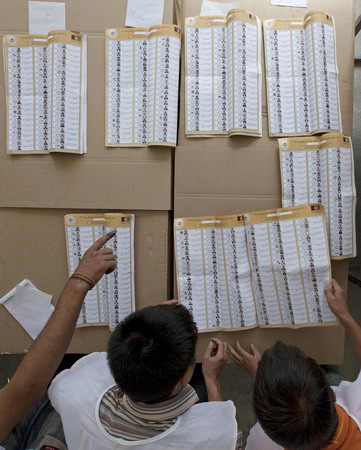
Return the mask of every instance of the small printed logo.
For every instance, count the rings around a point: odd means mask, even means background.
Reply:
[[[182,32],[181,31],[179,27],[174,27],[174,31],[178,33]]]
[[[321,205],[312,205],[311,207],[311,211],[321,211]]]
[[[74,225],[75,221],[75,218],[72,216],[68,216],[66,219],[67,224],[72,225]]]
[[[344,137],[343,139],[343,143],[344,142],[348,143],[349,141],[349,139]]]
[[[182,219],[176,219],[176,226],[177,228],[181,228],[183,226],[184,222]]]
[[[122,217],[121,220],[122,223],[129,223],[130,222],[130,218],[128,217]]]
[[[108,33],[109,37],[114,38],[117,36],[117,33],[115,29],[112,29],[108,30]]]
[[[244,221],[244,215],[239,215],[241,216],[237,216],[237,221],[240,222]]]
[[[72,35],[71,34],[71,38],[72,40],[80,42],[82,38],[80,37],[82,36]]]
[[[255,16],[251,14],[249,14],[249,18],[252,19],[256,19],[256,16]]]
[[[326,15],[327,20],[332,21],[332,17],[328,15]]]
[[[17,41],[15,36],[8,36],[7,41],[8,39],[8,43],[12,45],[16,44]]]
[[[286,149],[288,146],[288,144],[285,140],[285,142],[283,142],[282,146],[284,146],[282,147]]]
[[[270,20],[266,22],[266,24],[268,27],[272,26],[272,20],[271,22]]]

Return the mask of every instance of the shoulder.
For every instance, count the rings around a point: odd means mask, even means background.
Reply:
[[[181,416],[183,422],[187,420],[188,426],[192,426],[192,424],[196,424],[197,427],[208,428],[220,427],[221,423],[228,431],[231,429],[237,428],[236,417],[236,410],[233,402],[229,400],[230,401],[218,402],[208,402],[195,404]]]
[[[192,406],[188,411],[192,410],[193,411],[201,412],[202,411],[206,411],[212,414],[212,413],[216,414],[222,412],[226,413],[228,415],[235,416],[235,408],[234,403],[230,400],[226,401],[217,401],[198,403]]]
[[[204,448],[235,448],[237,437],[237,424],[235,415],[236,411],[232,401],[226,401],[224,402],[208,402],[196,404],[183,414],[180,417],[179,431],[186,430],[187,436],[197,436],[197,439]],[[174,433],[177,435],[178,431]]]
[[[280,446],[272,441],[265,433],[259,423],[255,423],[257,424],[250,430],[249,436],[247,440],[246,450],[260,450],[258,449],[267,450],[283,450],[283,447]]]
[[[49,397],[52,403],[58,399],[62,399],[66,398],[68,402],[74,401],[86,395],[90,385],[93,393],[108,387],[115,382],[109,370],[106,357],[106,352],[101,353],[93,353],[84,357],[79,360],[69,369],[63,371],[54,378],[48,390]]]
[[[338,404],[355,420],[361,430],[361,372],[360,372],[357,379],[354,382],[342,381],[339,386],[333,388],[335,392],[336,398],[336,403]]]

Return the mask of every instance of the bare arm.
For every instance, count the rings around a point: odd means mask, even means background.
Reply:
[[[208,401],[223,401],[219,377],[227,361],[227,343],[215,338],[208,343],[203,359],[202,369],[208,396]]]
[[[328,301],[329,306],[332,312],[333,312],[343,325],[346,331],[351,338],[359,359],[361,362],[361,328],[359,324],[354,320],[348,308],[347,299],[344,292],[339,284],[336,280],[332,280],[331,284],[331,288],[325,289],[325,293]]]
[[[72,337],[83,301],[90,287],[88,283],[79,279],[69,279],[59,298],[54,312],[42,332],[34,342],[11,380],[0,392],[0,444],[7,435],[29,409],[45,392],[49,383],[61,361]],[[114,270],[116,263],[111,249],[102,249],[103,245],[115,234],[109,233],[97,241],[84,255],[76,271],[88,275],[96,284],[105,273]]]

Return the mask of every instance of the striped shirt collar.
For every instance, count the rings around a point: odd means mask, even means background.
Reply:
[[[124,394],[123,397],[124,405],[131,414],[136,417],[142,419],[154,420],[155,417],[157,421],[168,420],[174,418],[176,418],[190,408],[195,403],[199,400],[195,390],[189,385],[174,397],[159,403],[150,404],[132,401],[129,397]]]
[[[133,401],[116,386],[113,387],[105,393],[100,403],[99,410],[99,415],[100,421],[105,430],[113,437],[129,440],[139,440],[153,437],[165,431],[176,423],[177,417],[185,412],[199,400],[195,390],[189,385],[176,396],[159,403],[149,404]]]

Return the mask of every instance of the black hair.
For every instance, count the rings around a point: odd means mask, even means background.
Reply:
[[[158,305],[145,308],[129,315],[117,326],[110,338],[108,346],[108,364],[115,381],[122,391],[128,395],[130,399],[147,403],[159,402],[170,396],[175,387],[187,370],[195,362],[195,352],[197,340],[197,327],[190,312],[183,305]]]
[[[314,359],[307,357],[297,346],[287,345],[279,341],[270,348],[264,352],[259,363],[254,385],[253,402],[256,417],[266,434],[279,445],[291,450],[317,450],[327,447],[331,443],[338,424],[338,417],[334,402],[333,394],[324,372]]]

